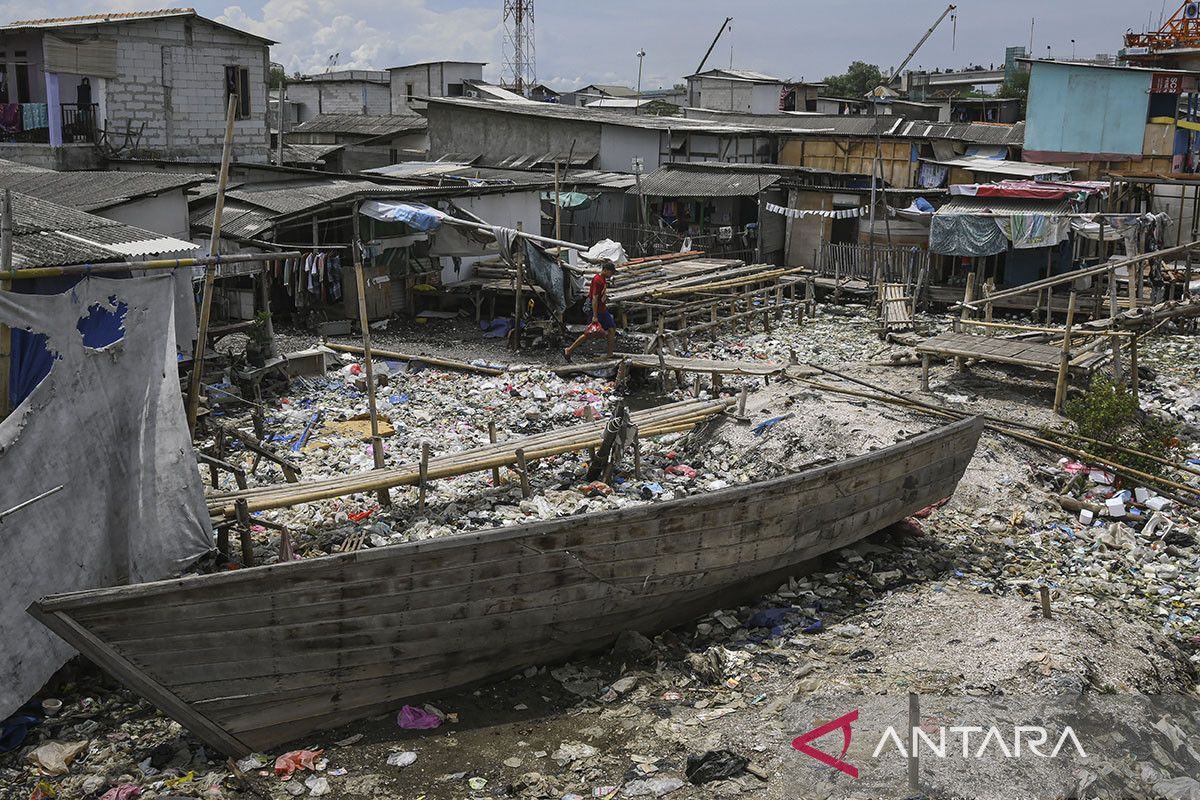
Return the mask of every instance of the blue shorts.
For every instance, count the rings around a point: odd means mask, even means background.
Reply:
[[[611,330],[615,328],[616,324],[614,319],[610,312],[604,311],[603,312],[599,312],[596,318],[605,331]]]

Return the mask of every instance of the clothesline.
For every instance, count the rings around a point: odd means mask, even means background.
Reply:
[[[870,215],[870,205],[852,209],[828,210],[804,209],[795,209],[768,202],[765,206],[768,211],[793,219],[797,219],[807,216],[817,216],[836,219],[856,218]],[[899,209],[886,205],[888,215],[894,217]]]

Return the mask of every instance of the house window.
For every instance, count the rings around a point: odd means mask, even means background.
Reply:
[[[413,101],[415,93],[414,88],[415,88],[413,83],[406,83],[406,101],[410,103]]]
[[[248,119],[251,115],[251,106],[249,72],[247,68],[234,65],[225,66],[226,100],[227,105],[230,97],[237,97],[237,103],[235,107],[235,119]]]
[[[447,90],[446,97],[460,97],[464,96],[464,85],[461,83],[449,83],[447,86]]]

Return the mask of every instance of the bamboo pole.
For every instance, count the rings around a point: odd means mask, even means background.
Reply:
[[[1073,324],[1077,300],[1076,292],[1072,291],[1069,297],[1069,301],[1065,328],[1060,357],[1060,364],[1057,378],[1054,405],[1055,412],[1061,414],[1065,403],[1069,368],[1071,353],[1070,349]]]
[[[1118,298],[1115,270],[1108,270],[1108,280],[1110,323],[1115,326],[1115,321],[1119,313]],[[1119,342],[1114,339],[1112,346],[1113,378],[1115,382],[1122,383],[1124,378]]]
[[[419,513],[424,514],[426,506],[426,497],[428,477],[428,466],[430,450],[428,442],[422,442],[421,447],[421,452],[419,484],[419,496],[418,507]]]
[[[368,407],[371,431],[371,445],[373,461],[376,470],[384,469],[383,443],[379,434],[378,415],[373,367],[373,356],[366,296],[365,265],[363,261],[358,224],[358,216],[357,209],[352,216],[352,256],[356,280],[358,312],[362,338],[362,350],[367,388]],[[390,494],[386,488],[380,488],[377,493],[378,502],[385,507],[391,504]]]
[[[511,349],[519,351],[521,346],[521,334],[523,311],[524,257],[523,246],[518,246],[517,252],[514,256],[514,261],[516,266],[515,289],[514,328],[510,342]],[[523,229],[523,223],[519,221],[516,230],[520,233]]]
[[[398,361],[412,362],[414,361],[450,369],[472,372],[493,377],[504,375],[504,370],[478,366],[471,363],[438,357],[411,354],[395,351],[372,348],[372,354],[378,357]],[[323,345],[332,350],[357,355],[364,355],[364,350],[361,346],[327,342]]]
[[[0,420],[6,418],[11,411],[10,395],[12,352],[12,341],[11,328],[0,322]],[[0,210],[0,273],[12,273],[12,252],[13,222],[11,190],[5,189],[3,193],[3,204]],[[9,280],[0,280],[0,291],[9,291],[11,287]]]
[[[216,258],[219,254],[221,227],[232,147],[236,106],[238,98],[232,94],[228,101],[226,123],[210,241],[210,257],[215,260],[206,266],[197,338],[193,360],[187,407],[187,419],[189,430],[194,438],[196,428],[206,349],[216,268]]]
[[[518,448],[515,452],[516,463],[520,478],[522,494],[524,498],[529,498],[532,493],[528,475],[528,466],[524,449]]]
[[[488,426],[489,428],[489,440],[490,444],[495,445],[497,441],[496,425],[494,420],[489,420]],[[498,467],[491,467],[493,487],[499,487],[500,483],[500,475]]]
[[[251,253],[189,258],[136,261],[107,262],[96,264],[81,264],[47,267],[0,270],[0,280],[7,281],[58,277],[123,273],[133,270],[155,270],[189,268],[208,265],[272,261],[284,258],[296,258],[302,254],[298,251],[282,251],[267,253]]]

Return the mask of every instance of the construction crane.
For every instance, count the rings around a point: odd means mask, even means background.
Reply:
[[[1125,36],[1126,50],[1124,54],[1127,60],[1134,61],[1147,58],[1152,59],[1157,51],[1195,47],[1200,46],[1200,2],[1184,2],[1174,14],[1156,32],[1139,33],[1128,32]]]
[[[728,16],[721,25],[717,33],[697,68],[695,74],[700,73],[703,69],[720,38],[726,30],[729,24],[734,19]]]
[[[952,19],[956,22],[956,15],[957,5],[950,4],[926,32],[897,68],[892,71],[889,83],[897,80],[907,66],[938,27],[948,16],[953,15]]]

